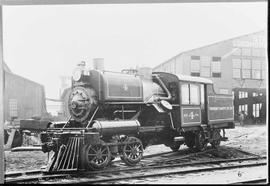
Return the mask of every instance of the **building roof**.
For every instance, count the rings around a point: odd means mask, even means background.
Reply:
[[[179,81],[183,81],[198,82],[208,84],[213,84],[213,81],[212,80],[200,77],[189,76],[180,74],[176,74],[177,78],[178,76]]]
[[[154,69],[163,65],[169,62],[173,59],[186,53],[199,49],[212,46],[213,45],[220,44],[218,43],[226,42],[232,40],[238,39],[246,36],[257,34],[263,33],[266,31],[262,30],[260,31],[259,31],[252,33],[247,34],[239,36],[224,40],[217,42],[207,45],[206,45],[196,48],[184,51],[170,58],[164,62],[158,65],[153,68]]]
[[[4,61],[3,63],[3,68],[5,72],[7,72],[12,73],[12,72],[8,66]]]

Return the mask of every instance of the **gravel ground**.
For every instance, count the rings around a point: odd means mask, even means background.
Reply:
[[[266,155],[267,151],[267,125],[250,125],[248,126],[237,126],[233,129],[226,130],[226,136],[230,139],[226,142],[222,142],[221,145],[225,145],[231,147],[241,148],[243,150],[261,155]],[[46,165],[47,161],[47,154],[40,151],[17,152],[5,151],[5,156],[6,172],[29,170],[40,169],[41,167]],[[162,145],[149,146],[145,151],[144,155],[171,151],[170,148],[166,147]],[[186,148],[184,145],[179,149]]]

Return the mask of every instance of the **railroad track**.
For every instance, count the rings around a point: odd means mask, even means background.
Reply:
[[[45,183],[53,183],[49,180],[53,179],[66,178],[67,184],[72,183],[72,184],[81,183],[91,183],[110,182],[128,179],[143,178],[149,177],[162,176],[170,174],[186,174],[206,171],[219,170],[238,168],[244,167],[261,166],[265,165],[266,163],[261,161],[266,157],[259,157],[254,155],[248,158],[220,159],[213,159],[206,161],[201,160],[204,158],[208,158],[209,152],[216,150],[214,149],[208,149],[207,151],[201,152],[191,153],[187,155],[183,155],[179,157],[179,153],[161,153],[149,156],[145,156],[141,163],[134,167],[129,167],[121,165],[108,167],[108,169],[100,171],[96,171],[86,172],[80,173],[81,177],[78,177],[78,173],[72,174],[61,174],[45,175],[40,172],[36,172],[36,175],[33,175],[25,173],[20,176],[15,178],[10,175],[6,177],[6,183],[38,182]],[[228,164],[234,163],[233,165],[223,166],[225,165],[220,165],[225,163]],[[152,160],[157,157],[161,158],[158,160]],[[66,181],[62,179],[60,183],[64,183]],[[54,179],[54,183],[58,183]],[[256,162],[249,162],[251,161],[258,161]],[[48,179],[49,181],[43,181]],[[89,174],[91,176],[89,179]],[[118,163],[117,161],[114,163]],[[151,172],[149,171],[151,168]]]
[[[58,178],[71,176],[69,174],[65,174],[62,176],[61,176],[62,174],[54,176],[55,175],[49,175],[43,176],[43,173],[45,173],[41,170],[31,170],[29,171],[23,171],[21,172],[17,171],[11,172],[7,172],[5,175],[6,183],[15,183],[18,181],[35,181],[42,180],[43,178],[47,179],[52,178]],[[179,152],[175,152],[169,151],[170,152],[165,152],[153,154],[146,155],[142,158],[144,159],[156,157],[161,156],[171,156],[178,153]],[[116,160],[113,162],[117,163],[122,161],[121,160]],[[186,154],[187,154],[191,151],[186,151],[188,152],[183,152]]]
[[[266,161],[258,161],[267,158],[265,157],[261,158],[257,158],[245,158],[226,160],[216,160],[215,162],[211,161],[198,162],[188,163],[180,163],[172,165],[168,165],[152,166],[131,168],[118,170],[113,170],[90,172],[86,173],[79,177],[77,176],[67,180],[62,180],[58,183],[64,184],[75,184],[104,183],[109,183],[122,180],[132,179],[136,179],[154,177],[159,177],[168,175],[179,174],[183,175],[184,174],[189,174],[193,173],[206,172],[218,170],[224,170],[248,167],[263,166],[267,164]],[[51,183],[53,182],[41,182],[44,183]],[[227,165],[221,165],[225,163]],[[152,171],[146,171],[150,169]],[[89,173],[91,175],[89,178]],[[57,183],[55,181],[52,183]],[[174,169],[171,168],[174,167]]]

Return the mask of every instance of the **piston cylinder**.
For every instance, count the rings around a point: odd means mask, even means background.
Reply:
[[[138,133],[140,125],[139,121],[135,120],[126,120],[108,121],[101,121],[95,120],[93,126],[92,124],[92,128],[93,128],[102,135],[107,135],[126,134]]]

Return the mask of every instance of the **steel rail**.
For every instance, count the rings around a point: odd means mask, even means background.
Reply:
[[[153,165],[153,164],[138,166],[140,167],[134,167],[122,168],[111,170],[90,171],[85,172],[81,173],[85,175],[94,174],[111,173],[115,172],[124,171],[135,171],[140,170],[155,169],[168,168],[172,167],[191,166],[197,165],[214,164],[226,163],[237,162],[250,161],[255,160],[266,159],[266,156],[263,157],[257,157],[243,158],[225,159],[219,160],[203,161],[199,161],[183,163],[179,163],[162,165]],[[165,161],[164,164],[166,163]],[[169,159],[168,161],[170,161]]]
[[[234,184],[242,184],[251,183],[249,184],[254,183],[266,183],[267,181],[267,179],[265,178],[257,178],[259,179],[254,179],[248,180],[237,182],[231,183]]]
[[[51,179],[62,178],[70,177],[72,175],[70,174],[63,174],[49,175],[45,175],[42,174],[34,176],[21,177],[11,178],[5,179],[5,184],[17,183],[30,182],[39,181],[47,179]]]
[[[24,176],[29,175],[37,174],[41,174],[43,172],[40,170],[30,170],[32,171],[28,171],[16,172],[9,172],[5,173],[5,178],[12,177]]]
[[[257,163],[248,163],[244,164],[232,165],[213,167],[199,168],[188,170],[179,170],[173,171],[175,170],[158,173],[153,172],[147,173],[143,172],[142,173],[140,168],[139,171],[137,175],[133,171],[132,174],[129,172],[119,172],[118,170],[119,175],[113,175],[105,174],[107,175],[99,174],[96,177],[91,175],[93,177],[91,178],[83,178],[84,180],[75,181],[71,180],[70,179],[67,183],[66,181],[65,184],[80,184],[101,183],[105,183],[122,180],[131,179],[136,179],[153,177],[166,176],[166,175],[181,174],[181,175],[186,174],[204,172],[208,171],[223,170],[248,167],[261,166],[267,165],[266,161],[261,163],[255,162]],[[164,168],[164,166],[160,166],[159,168]],[[79,178],[81,177],[76,177]]]

